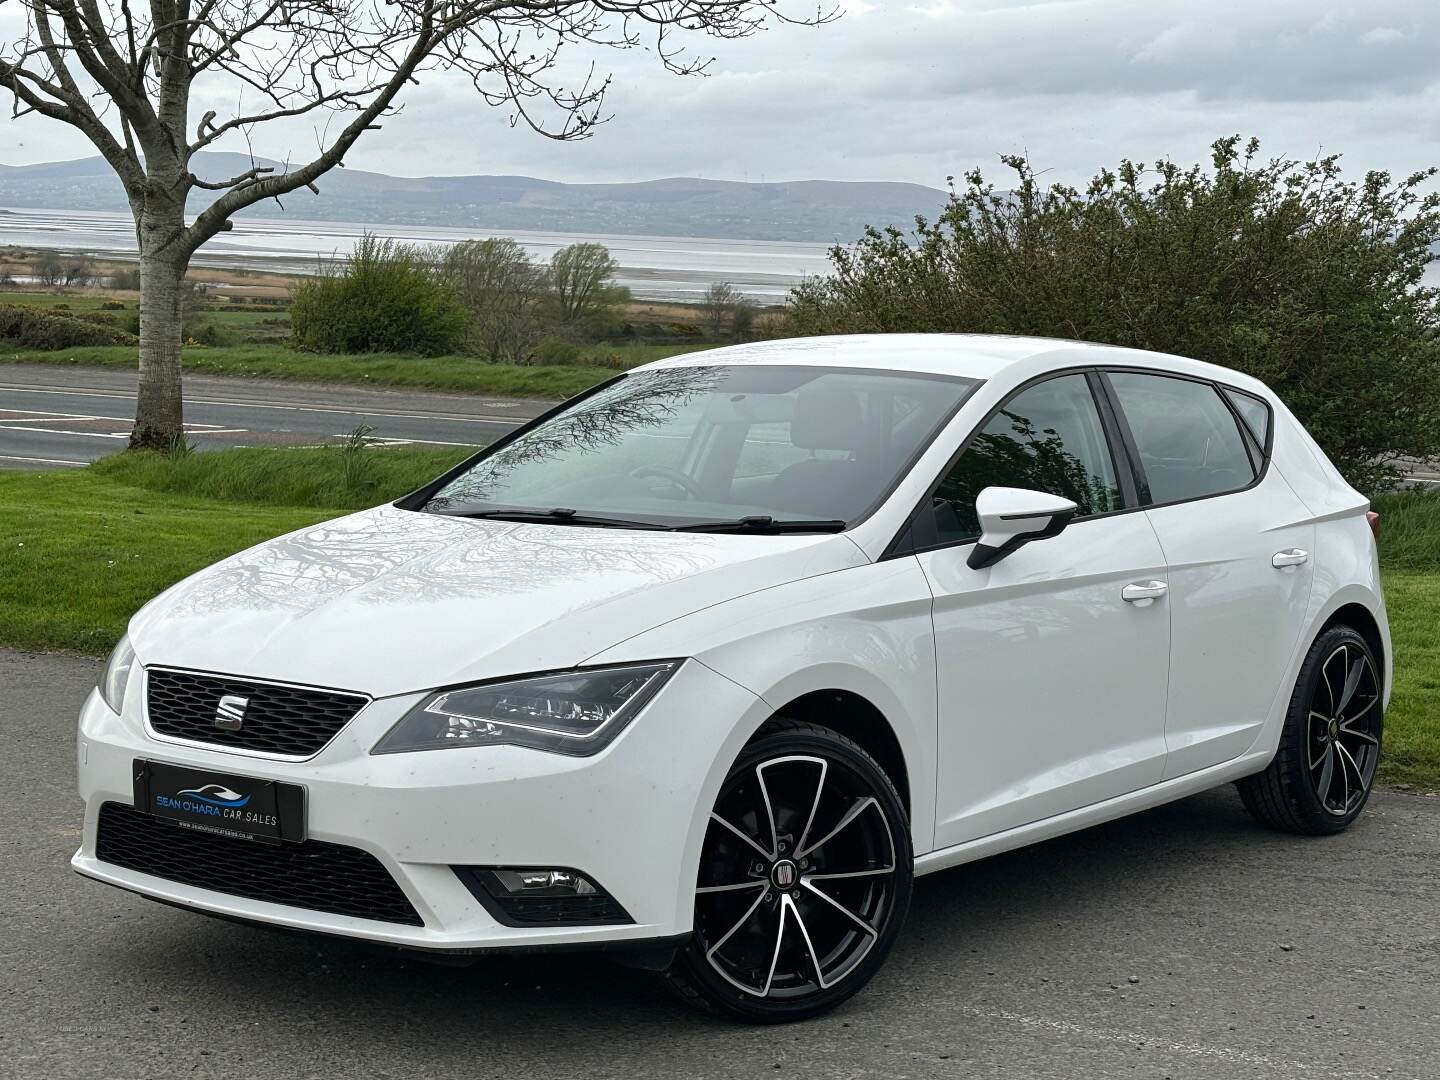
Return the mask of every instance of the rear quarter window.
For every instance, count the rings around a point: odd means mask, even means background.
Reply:
[[[1226,387],[1223,391],[1238,413],[1263,454],[1269,443],[1271,424],[1271,414],[1269,406],[1261,399],[1241,391]]]

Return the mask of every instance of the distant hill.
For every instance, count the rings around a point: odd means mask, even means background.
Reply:
[[[612,184],[571,184],[519,176],[398,177],[352,169],[337,169],[319,180],[320,195],[303,190],[284,197],[285,215],[301,219],[495,229],[832,242],[855,240],[866,225],[910,225],[916,213],[934,217],[947,199],[941,190],[906,183],[809,180],[774,183],[750,183],[683,178]],[[0,167],[0,205],[67,210],[128,210],[119,182],[100,157],[73,161]],[[193,164],[198,176],[213,181],[248,170],[251,159],[234,153],[201,153]],[[260,216],[275,218],[280,212],[272,201],[250,211]],[[210,193],[197,190],[192,196],[191,211],[198,211]]]

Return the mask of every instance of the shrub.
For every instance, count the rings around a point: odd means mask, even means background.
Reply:
[[[98,325],[93,322],[19,305],[0,306],[0,338],[14,346],[49,350],[101,345],[135,345],[138,341],[135,337],[110,326]]]
[[[452,289],[436,279],[427,264],[410,247],[365,234],[348,260],[323,267],[317,276],[297,285],[292,293],[291,322],[294,341],[298,348],[316,352],[348,353],[387,352],[439,355],[456,350],[469,322],[469,314]]]
[[[531,358],[533,363],[543,366],[563,366],[582,363],[582,350],[580,346],[572,342],[556,338],[547,338],[536,346]]]
[[[119,318],[114,314],[103,311],[80,312],[76,317],[84,321],[100,325],[119,326]]]
[[[1027,160],[1004,158],[1015,175],[1013,191],[998,191],[975,170],[934,223],[919,219],[913,238],[895,230],[869,230],[854,248],[832,250],[833,275],[805,281],[792,292],[788,326],[792,333],[937,331],[1026,334],[1099,341],[1191,356],[1251,373],[1274,387],[1356,486],[1376,490],[1396,479],[1400,458],[1440,454],[1440,292],[1421,280],[1440,236],[1440,196],[1421,193],[1435,169],[1396,181],[1384,173],[1369,173],[1359,182],[1343,180],[1336,156],[1306,162],[1257,160],[1259,144],[1228,137],[1214,144],[1211,170],[1160,162],[1150,171],[1127,161],[1098,175],[1082,190],[1059,184],[1042,188]]]
[[[125,268],[112,271],[109,276],[107,283],[110,288],[119,290],[132,291],[140,291],[140,274],[138,268]]]
[[[112,300],[105,300],[100,306],[101,310],[106,311],[114,311],[125,310],[126,306],[123,302]]]
[[[226,343],[225,337],[218,327],[212,323],[207,323],[196,328],[193,333],[187,333],[187,337],[191,338],[198,344],[208,346],[218,346]]]

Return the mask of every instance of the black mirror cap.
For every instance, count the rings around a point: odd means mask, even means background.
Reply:
[[[1074,518],[1076,510],[1069,510],[1054,514],[1043,528],[1030,532],[1018,534],[999,547],[977,542],[973,546],[967,558],[967,566],[973,569],[982,569],[997,563],[1029,542],[1053,537],[1062,532]]]

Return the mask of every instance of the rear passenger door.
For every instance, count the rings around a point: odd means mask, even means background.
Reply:
[[[1166,714],[1166,779],[1232,760],[1251,748],[1283,685],[1304,618],[1313,575],[1315,531],[1309,513],[1279,473],[1267,467],[1271,422],[1269,407],[1258,398],[1203,380],[1153,372],[1107,371],[1106,379],[1135,468],[1136,480],[1168,565],[1171,636],[1169,693]]]

